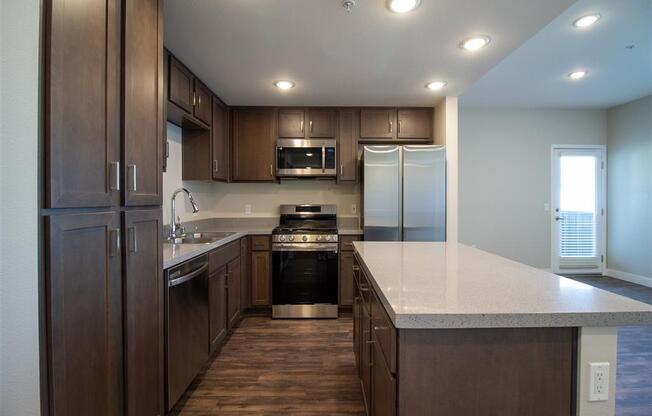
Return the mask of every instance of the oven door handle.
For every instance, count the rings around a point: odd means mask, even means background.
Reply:
[[[321,244],[317,243],[273,243],[272,246],[272,251],[294,251],[317,252],[322,251],[336,253],[338,252],[338,245],[330,243]]]
[[[190,280],[196,277],[206,271],[208,267],[208,263],[204,263],[202,266],[191,272],[179,277],[173,279],[168,281],[168,287],[172,287],[181,284]]]

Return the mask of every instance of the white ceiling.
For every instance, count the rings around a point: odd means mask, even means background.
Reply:
[[[581,108],[607,108],[637,99],[652,93],[652,0],[581,0],[576,3],[490,71],[461,96],[460,103],[464,106],[536,107]],[[577,29],[572,24],[576,18],[590,13],[599,13],[603,17],[594,25],[585,29]],[[566,76],[572,71],[580,68],[588,70],[588,76],[579,81],[572,81]],[[627,49],[626,45],[635,45],[634,49]]]
[[[165,14],[165,45],[177,56],[229,105],[434,105],[443,95],[459,95],[469,86],[568,7],[575,0],[424,0],[416,11],[403,15],[393,14],[386,9],[384,0],[358,0],[353,12],[348,15],[338,0],[167,0]],[[457,48],[461,40],[473,34],[487,34],[493,38],[491,45],[476,53],[468,53]],[[286,92],[279,91],[271,83],[279,78],[296,81],[296,87]],[[424,89],[426,82],[440,79],[448,81],[447,88],[437,93]]]

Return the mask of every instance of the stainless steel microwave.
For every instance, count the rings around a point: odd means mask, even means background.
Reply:
[[[336,139],[278,139],[276,149],[276,171],[277,177],[336,177],[337,173],[336,150]]]

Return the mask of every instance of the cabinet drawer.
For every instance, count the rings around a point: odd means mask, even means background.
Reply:
[[[340,250],[343,251],[353,251],[353,241],[361,241],[363,236],[359,235],[341,235],[339,236],[340,244]]]
[[[371,293],[371,306],[370,310],[371,316],[371,323],[372,339],[376,341],[382,352],[388,368],[392,373],[396,373],[396,330],[386,313],[383,306],[380,302],[375,293]]]
[[[213,273],[233,259],[240,256],[240,244],[239,240],[230,243],[222,247],[218,248],[214,250],[209,253],[209,273]]]
[[[253,251],[268,251],[271,249],[271,245],[270,236],[264,235],[256,235],[251,237],[251,242],[252,242],[251,246]]]

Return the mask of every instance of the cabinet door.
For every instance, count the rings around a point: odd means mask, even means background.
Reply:
[[[358,131],[359,123],[357,110],[342,110],[339,114],[338,155],[340,165],[338,175],[338,182],[357,182],[358,174]]]
[[[251,302],[252,306],[267,306],[271,304],[270,295],[271,252],[267,251],[251,251]]]
[[[240,243],[241,253],[240,257],[241,263],[241,284],[240,288],[241,296],[241,309],[243,310],[250,306],[251,299],[250,294],[251,279],[250,276],[250,267],[251,263],[250,254],[250,246],[248,238],[241,238]]]
[[[275,180],[274,167],[276,127],[276,111],[268,108],[251,108],[249,109],[236,109],[233,113],[233,163],[232,172],[234,181],[247,181],[270,182]]]
[[[45,90],[45,140],[45,205],[49,208],[76,207],[104,207],[119,205],[120,117],[120,0],[92,0],[84,1],[58,0],[48,0],[44,2],[46,7]]]
[[[311,138],[330,138],[335,137],[336,115],[335,110],[331,109],[310,109],[308,112],[308,136]]]
[[[210,276],[208,280],[209,300],[209,343],[210,353],[214,352],[225,335],[227,326],[227,296],[226,289],[227,267],[223,266]]]
[[[398,109],[398,116],[397,137],[400,139],[420,139],[427,140],[431,139],[434,113],[432,109]]]
[[[163,111],[163,69],[162,0],[139,0],[124,2],[124,85],[123,160],[125,165],[123,169],[124,176],[124,203],[128,206],[160,205],[162,189],[162,140],[165,118]]]
[[[363,396],[368,415],[370,413],[371,407],[371,392],[370,388],[371,370],[371,354],[370,349],[371,333],[370,318],[368,309],[364,306],[363,302],[361,309],[361,332],[360,363],[360,376],[362,383]]]
[[[211,125],[212,111],[212,93],[199,79],[195,78],[194,83],[195,103],[194,110],[194,114],[196,118],[210,126]]]
[[[163,368],[164,330],[163,313],[165,288],[162,273],[162,213],[160,208],[123,212],[124,260],[123,290],[125,337],[125,385],[126,415],[154,416],[163,414]]]
[[[300,109],[282,109],[278,111],[278,136],[281,138],[305,138],[305,133],[304,110]]]
[[[395,127],[396,109],[362,109],[360,113],[360,137],[364,138],[387,139],[391,139],[395,138]]]
[[[353,304],[353,346],[356,363],[356,368],[359,375],[360,367],[360,356],[361,334],[361,307],[359,294],[356,286],[355,294]]]
[[[396,381],[392,374],[385,364],[382,353],[376,342],[372,342],[372,359],[371,382],[371,414],[375,416],[396,416]]]
[[[180,107],[189,114],[193,114],[194,82],[194,78],[189,70],[180,62],[170,54],[168,74],[168,100]]]
[[[95,415],[110,416],[123,414],[122,381],[123,376],[122,345],[122,296],[120,238],[120,218],[117,212],[95,212],[46,217],[46,271],[45,298],[48,340],[47,345],[49,414],[53,416],[76,415]]]
[[[217,97],[213,97],[213,117],[211,130],[212,134],[212,148],[213,160],[212,165],[213,179],[221,181],[228,181],[229,177],[229,140],[228,129],[229,123],[228,110],[220,101]]]
[[[241,259],[238,257],[228,263],[228,287],[227,291],[228,317],[228,329],[232,328],[238,320],[240,313],[240,307],[241,303],[240,299],[241,279]]]
[[[353,252],[340,251],[340,259],[339,282],[339,302],[341,306],[349,306],[353,305],[353,290],[354,286],[353,271]]]

